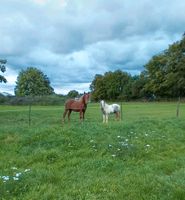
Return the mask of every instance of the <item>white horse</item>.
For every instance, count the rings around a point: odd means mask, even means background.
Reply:
[[[108,105],[107,102],[106,104],[104,100],[101,100],[100,103],[101,110],[103,115],[103,123],[106,123],[104,122],[108,123],[108,115],[112,113],[113,113],[115,114],[117,119],[120,120],[120,105],[116,104],[114,104]]]

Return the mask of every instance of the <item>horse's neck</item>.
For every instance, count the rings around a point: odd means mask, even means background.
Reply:
[[[109,105],[104,102],[105,103],[101,106],[103,111],[106,112],[107,112],[107,111],[109,107]]]
[[[110,106],[106,103],[104,103],[104,107],[105,109],[109,107]]]
[[[83,95],[78,101],[81,103],[85,105],[85,100]]]

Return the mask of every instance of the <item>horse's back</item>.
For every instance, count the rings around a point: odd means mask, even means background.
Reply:
[[[75,100],[71,99],[68,99],[65,103],[65,108],[67,109],[73,104]]]
[[[72,99],[70,99],[66,101],[65,105],[65,109],[69,109],[74,111],[78,111],[85,108],[85,106],[79,101]]]

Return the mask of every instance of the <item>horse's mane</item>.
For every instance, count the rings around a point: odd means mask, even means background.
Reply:
[[[84,100],[84,98],[85,94],[84,94],[76,101],[83,102]]]
[[[85,99],[85,95],[88,95],[88,93],[85,93],[76,101],[81,102],[84,104],[86,104]]]

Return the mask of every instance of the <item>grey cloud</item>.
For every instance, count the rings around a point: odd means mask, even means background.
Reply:
[[[103,73],[109,70],[121,69],[133,73],[138,73],[143,69],[143,65],[154,55],[167,48],[169,44],[180,39],[184,31],[185,17],[185,3],[183,0],[169,1],[165,0],[161,1],[158,0],[154,1],[147,0],[135,1],[127,1],[117,0],[113,1],[101,0],[91,0],[87,1],[71,0],[51,0],[41,3],[37,0],[30,0],[26,1],[16,0],[4,0],[1,2],[0,15],[0,42],[1,46],[0,51],[0,57],[8,59],[8,65],[17,72],[29,66],[34,66],[39,68],[47,74],[53,84],[56,88],[62,85],[67,85],[71,88],[72,83],[76,87],[75,82],[79,85],[90,83],[96,73]]]

